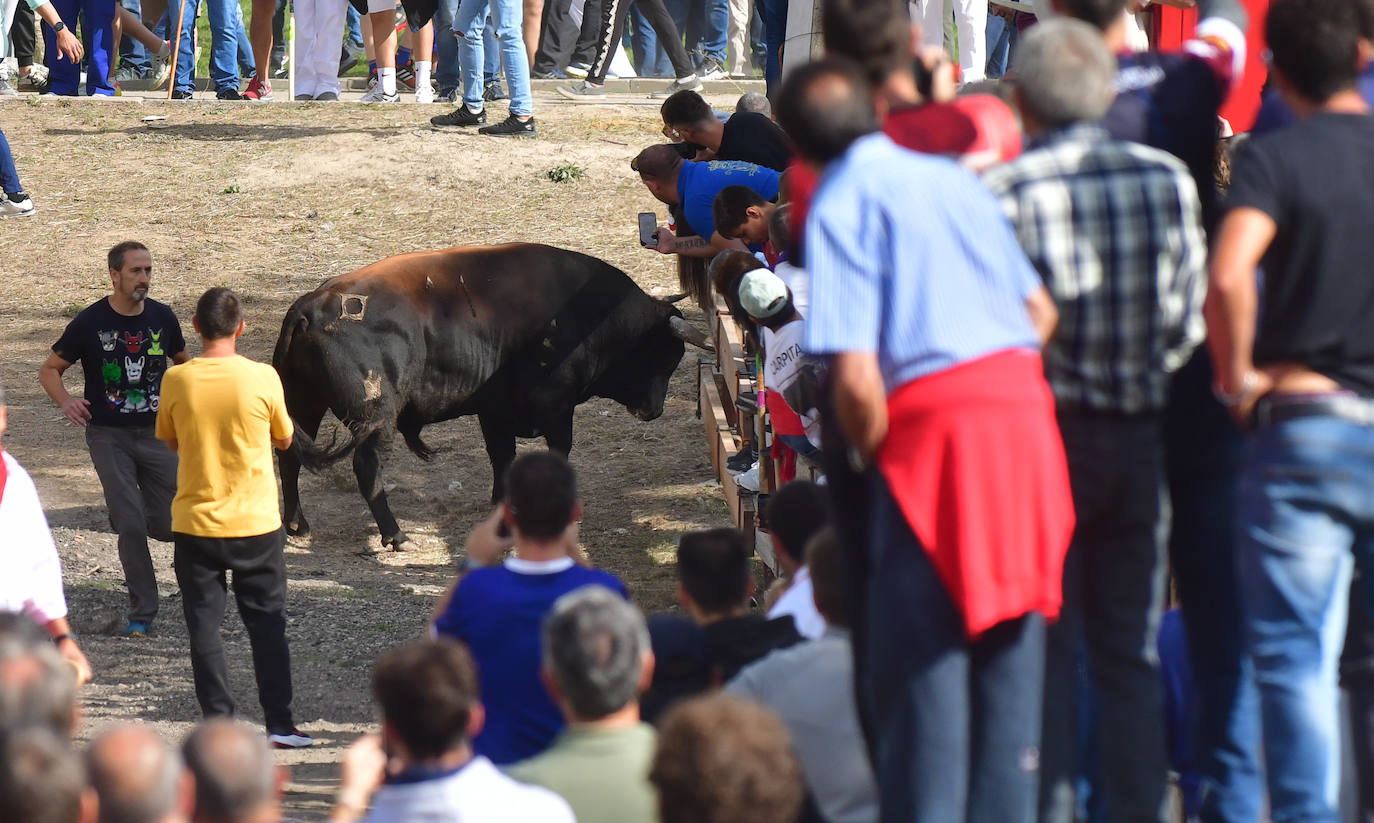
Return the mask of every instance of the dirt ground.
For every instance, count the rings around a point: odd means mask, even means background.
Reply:
[[[99,485],[78,430],[66,424],[37,384],[36,371],[70,316],[108,291],[104,250],[123,239],[140,239],[154,251],[153,297],[173,305],[187,329],[195,299],[210,285],[230,285],[246,299],[249,326],[240,351],[268,362],[283,315],[292,300],[330,277],[398,252],[466,244],[538,240],[600,256],[630,273],[650,294],[676,291],[674,269],[636,243],[636,211],[664,208],[649,197],[627,164],[636,150],[657,140],[656,107],[630,97],[612,105],[562,105],[544,91],[538,97],[539,139],[504,141],[427,125],[439,106],[275,105],[20,100],[0,104],[0,118],[38,216],[0,222],[0,377],[7,391],[10,425],[3,444],[34,475],[61,554],[72,617],[98,678],[84,690],[83,741],[112,721],[142,720],[177,741],[198,717],[169,544],[153,543],[163,607],[149,639],[119,639],[127,596]],[[376,554],[380,541],[346,461],[323,474],[303,476],[302,496],[315,536],[288,545],[289,620],[297,723],[317,739],[314,748],[278,755],[291,769],[286,813],[297,820],[322,820],[329,810],[342,749],[376,720],[366,688],[371,664],[381,649],[421,633],[436,599],[453,577],[453,555],[470,526],[486,513],[491,477],[475,419],[432,426],[425,436],[442,454],[425,465],[396,441],[382,457],[392,504],[416,551]],[[646,611],[670,608],[675,587],[670,558],[682,531],[724,524],[729,517],[710,471],[695,407],[696,354],[691,348],[677,371],[662,418],[645,424],[607,400],[578,408],[573,455],[586,503],[582,540],[593,561],[621,576]],[[244,719],[260,722],[246,635],[232,607],[223,627],[235,696]],[[544,172],[569,162],[586,170],[580,180],[555,184]],[[148,128],[143,116],[167,114],[166,128]],[[69,372],[68,386],[77,391],[79,366]]]

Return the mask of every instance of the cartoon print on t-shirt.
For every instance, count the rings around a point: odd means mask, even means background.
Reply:
[[[125,372],[130,383],[136,383],[140,381],[145,364],[146,358],[141,355],[136,361],[127,356],[124,359]]]
[[[117,362],[110,360],[102,360],[101,371],[103,381],[106,387],[119,385],[120,379],[122,373]]]
[[[117,331],[103,331],[98,331],[98,336],[102,349],[107,352],[111,352],[114,350],[118,337]]]
[[[164,330],[151,330],[150,328],[149,332],[151,340],[147,353],[153,356],[163,356],[165,352],[161,345],[160,338]]]
[[[135,388],[130,388],[127,393],[127,404],[121,411],[129,413],[147,412],[151,410],[149,402],[146,394],[143,390]]]
[[[136,334],[125,331],[122,335],[120,339],[130,354],[139,354],[142,348],[144,341],[144,333],[141,331]]]

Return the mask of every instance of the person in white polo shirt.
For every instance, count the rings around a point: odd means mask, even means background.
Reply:
[[[574,815],[565,800],[547,789],[521,784],[501,773],[488,758],[474,753],[471,741],[481,729],[486,715],[479,698],[477,673],[470,655],[458,641],[442,638],[415,641],[382,654],[373,670],[372,691],[382,715],[382,732],[358,739],[344,755],[338,796],[328,823],[401,823],[424,820],[459,820],[469,823],[574,823]]]

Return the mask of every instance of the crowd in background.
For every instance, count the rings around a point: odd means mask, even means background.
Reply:
[[[1020,37],[1007,82],[958,86],[950,56],[927,46],[901,0],[824,0],[825,57],[793,70],[767,98],[716,113],[681,72],[660,110],[665,137],[638,152],[630,166],[672,219],[641,242],[678,262],[704,306],[721,297],[759,355],[774,444],[825,475],[825,486],[795,479],[770,494],[762,515],[787,582],[759,598],[745,536],[731,527],[685,533],[677,542],[678,611],[643,618],[623,581],[590,565],[578,542],[582,505],[571,465],[554,452],[524,453],[507,471],[503,503],[467,537],[453,584],[435,607],[428,636],[383,654],[371,681],[383,724],[345,754],[331,820],[831,821],[1338,821],[1343,801],[1367,817],[1374,809],[1369,563],[1374,561],[1374,232],[1373,5],[1367,0],[1275,0],[1263,24],[1271,79],[1253,134],[1223,147],[1222,101],[1241,79],[1252,20],[1235,0],[1202,2],[1195,38],[1178,50],[1132,51],[1124,0],[1064,0]],[[252,641],[267,735],[209,722],[175,753],[139,728],[101,735],[79,761],[70,746],[76,682],[91,671],[70,631],[51,539],[36,551],[1,548],[0,605],[33,616],[0,625],[0,819],[269,821],[279,815],[268,764],[256,770],[256,791],[222,791],[227,746],[258,747],[232,762],[267,764],[264,745],[310,746],[310,734],[292,725],[280,516],[261,483],[225,499],[210,467],[228,465],[203,429],[246,408],[212,376],[236,359],[232,294],[206,293],[194,318],[205,352],[190,362],[167,320],[149,326],[146,248],[110,254],[111,294],[75,319],[43,368],[42,384],[70,421],[82,424],[105,491],[145,482],[101,467],[112,450],[139,459],[138,435],[102,433],[88,411],[112,391],[181,457],[170,515],[197,694],[207,719],[234,714],[216,633],[227,572],[265,581],[239,598]],[[133,576],[162,517],[154,483],[118,525],[131,598],[127,637],[148,632]],[[7,455],[0,516],[46,534],[28,475]],[[261,459],[290,444],[290,423],[272,410],[234,448]],[[140,817],[95,817],[156,778],[162,805]],[[606,60],[602,42],[576,95],[595,94]],[[449,126],[477,125],[472,82]],[[82,361],[85,397],[67,394],[61,372]],[[280,386],[239,363],[274,411]],[[534,130],[514,99],[504,134]],[[149,757],[104,762],[117,745],[147,747]],[[133,324],[105,334],[104,304]],[[235,814],[216,804],[228,795],[257,798]],[[1342,762],[1342,726],[1349,723],[1355,762]],[[1357,797],[1341,797],[1343,772],[1359,775]],[[598,38],[624,22],[614,3]],[[107,376],[102,351],[125,356]]]

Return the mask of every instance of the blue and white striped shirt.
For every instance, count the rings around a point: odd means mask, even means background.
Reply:
[[[904,150],[880,133],[861,138],[824,172],[805,226],[805,255],[812,291],[804,347],[808,353],[820,355],[849,351],[876,352],[888,394],[912,380],[994,352],[1015,348],[1039,349],[1039,341],[1024,303],[1043,283],[1022,252],[998,203],[977,178],[950,160]]]

